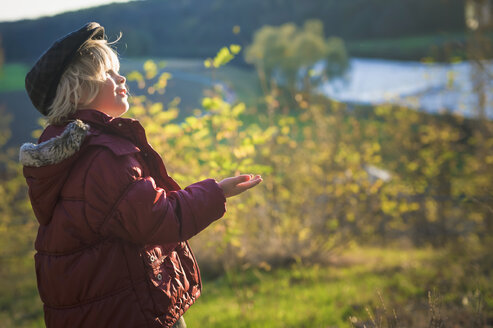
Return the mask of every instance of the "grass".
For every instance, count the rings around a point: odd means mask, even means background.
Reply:
[[[270,270],[254,269],[232,272],[214,280],[204,280],[203,295],[184,317],[191,327],[201,326],[208,327],[354,327],[372,327],[370,316],[381,315],[383,306],[389,311],[395,310],[398,318],[405,326],[412,327],[428,326],[429,320],[428,292],[441,284],[442,280],[454,280],[454,273],[450,272],[444,276],[436,265],[438,260],[444,258],[444,252],[430,249],[412,249],[408,250],[388,249],[371,249],[353,248],[343,254],[330,265],[305,265],[298,263],[288,268],[279,268]],[[464,313],[468,316],[474,316],[473,311],[456,300],[463,300],[464,296],[446,289],[438,291],[443,299],[444,313],[453,308],[453,313]],[[491,281],[488,286],[490,293],[485,299],[486,304],[492,304]]]
[[[9,63],[4,65],[4,66],[0,68],[0,92],[18,91],[24,89],[24,80],[25,76],[29,70],[28,66],[24,64],[18,63]]]
[[[347,46],[350,56],[409,60],[420,60],[426,57],[431,57],[438,61],[446,61],[452,58],[458,58],[465,59],[466,55],[465,45],[469,35],[465,33],[448,33],[446,34],[439,34],[382,39],[358,40],[347,41]],[[488,38],[493,39],[493,34],[490,34]]]

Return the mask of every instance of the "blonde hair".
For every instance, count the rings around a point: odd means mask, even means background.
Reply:
[[[61,76],[53,102],[49,108],[49,113],[47,117],[49,124],[64,124],[70,116],[74,114],[79,107],[89,104],[97,95],[102,84],[105,80],[107,71],[112,70],[118,73],[120,64],[116,51],[111,46],[119,40],[110,43],[104,39],[102,40],[88,40],[79,51],[76,57]]]

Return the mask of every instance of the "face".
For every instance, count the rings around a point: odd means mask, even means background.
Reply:
[[[113,117],[118,117],[124,114],[129,108],[127,90],[125,84],[126,80],[125,77],[110,69],[106,74],[106,79],[103,83],[96,97],[88,104],[85,107],[89,109],[95,109]]]

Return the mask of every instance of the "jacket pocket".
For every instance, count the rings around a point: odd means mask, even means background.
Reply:
[[[148,273],[151,291],[151,297],[155,304],[156,314],[173,314],[180,309],[187,303],[188,293],[190,286],[187,276],[181,262],[180,257],[176,251],[171,252],[158,258],[150,259],[151,264]]]

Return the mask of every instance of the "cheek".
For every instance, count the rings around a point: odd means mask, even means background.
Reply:
[[[109,94],[113,94],[115,89],[115,85],[109,80],[108,80],[103,84],[102,89],[103,90],[105,91],[103,92],[109,95]]]
[[[112,85],[108,83],[106,83],[102,85],[99,91],[97,98],[98,98],[103,102],[111,102],[114,98],[114,89]]]

